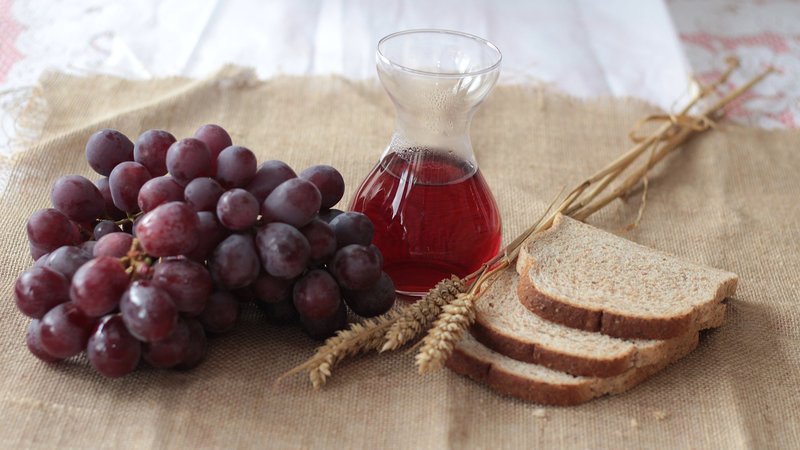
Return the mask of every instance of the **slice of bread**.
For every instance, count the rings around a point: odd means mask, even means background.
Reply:
[[[650,365],[631,368],[623,373],[614,377],[600,378],[574,376],[547,368],[536,364],[521,362],[498,353],[481,344],[467,332],[466,337],[458,344],[446,364],[450,369],[484,384],[495,391],[529,401],[549,405],[576,405],[604,395],[620,393],[633,387],[673,362],[690,353],[698,344],[698,333],[689,333],[681,338],[681,344],[663,360]]]
[[[687,262],[670,255],[638,244],[559,214],[551,228],[534,236],[522,246],[517,265],[520,278],[518,288],[519,299],[525,307],[545,319],[574,328],[599,332],[615,337],[645,339],[670,339],[695,330],[709,327],[724,307],[723,300],[734,294],[738,280],[735,274]]]
[[[568,374],[596,377],[609,377],[622,374],[631,368],[657,364],[667,359],[683,346],[687,338],[683,336],[667,340],[626,340],[612,337],[598,333],[575,329],[545,320],[525,308],[517,297],[516,290],[519,278],[512,267],[499,274],[492,284],[481,296],[476,305],[476,320],[470,331],[476,339],[489,348],[519,361],[534,363]],[[724,307],[715,310],[713,319],[705,325],[713,327],[720,326],[724,320]],[[692,329],[689,333],[696,334],[697,329]]]

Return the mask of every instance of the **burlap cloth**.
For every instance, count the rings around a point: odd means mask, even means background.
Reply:
[[[47,75],[42,80],[37,104],[45,110],[30,110],[20,121],[46,119],[41,141],[1,163],[6,186],[0,218],[3,250],[0,343],[0,446],[8,448],[166,447],[489,448],[569,447],[574,448],[668,447],[673,448],[787,448],[800,446],[800,309],[796,290],[800,285],[800,134],[723,126],[697,139],[653,173],[648,205],[641,227],[628,234],[631,239],[700,263],[734,271],[742,277],[737,296],[729,304],[728,324],[706,336],[694,353],[630,392],[572,408],[543,407],[504,397],[446,370],[422,378],[414,371],[412,355],[401,353],[358,359],[341,367],[323,391],[313,391],[304,377],[294,377],[273,390],[273,379],[311,354],[315,344],[298,330],[269,327],[255,309],[246,309],[236,331],[213,340],[206,362],[191,372],[158,371],[145,367],[122,379],[108,380],[94,373],[84,357],[52,366],[30,356],[23,342],[27,321],[14,307],[12,287],[17,274],[31,265],[23,224],[33,210],[49,205],[49,185],[61,174],[77,173],[95,179],[83,157],[84,142],[96,128],[114,127],[133,137],[148,128],[168,129],[181,138],[205,122],[223,123],[236,142],[255,150],[260,160],[279,158],[299,169],[317,162],[340,167],[348,184],[347,198],[376,160],[392,131],[394,110],[378,84],[357,84],[333,78],[282,78],[257,82],[247,70],[227,69],[206,80],[127,81],[114,78]],[[573,184],[630,146],[625,136],[632,123],[654,109],[637,102],[616,100],[581,102],[526,87],[498,87],[473,122],[472,136],[480,164],[500,204],[507,241],[535,219],[563,184]],[[638,198],[616,202],[589,221],[616,232],[635,218]]]

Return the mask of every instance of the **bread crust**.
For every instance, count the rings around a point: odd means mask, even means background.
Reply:
[[[602,359],[589,359],[571,354],[556,351],[547,347],[528,342],[518,340],[483,324],[479,316],[471,330],[473,336],[480,342],[495,351],[516,360],[543,365],[551,369],[575,375],[598,377],[611,377],[622,373],[634,365],[633,359],[636,353],[630,352],[614,358]]]
[[[608,311],[587,309],[575,306],[540,292],[530,280],[527,268],[518,282],[517,293],[520,301],[526,308],[544,319],[573,328],[602,333],[613,337],[631,339],[651,339],[664,340],[674,338],[691,331],[694,324],[699,324],[697,328],[702,329],[712,325],[705,316],[717,310],[725,296],[735,290],[735,283],[722,285],[719,300],[701,308],[696,309],[685,315],[667,318],[643,318],[621,315]]]

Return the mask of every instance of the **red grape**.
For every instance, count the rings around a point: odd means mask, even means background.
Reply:
[[[145,342],[154,342],[166,338],[173,330],[178,317],[178,312],[169,294],[164,290],[158,287],[148,280],[139,280],[132,283],[129,288],[123,295],[120,301],[120,311],[124,322],[131,334],[138,339]]]
[[[208,333],[223,333],[231,330],[234,326],[238,318],[239,310],[239,301],[233,294],[223,291],[218,291],[211,294],[208,300],[206,307],[198,317],[198,319]]]
[[[207,211],[201,211],[197,213],[198,221],[198,233],[202,238],[197,245],[192,251],[185,254],[186,257],[199,262],[205,261],[220,242],[226,238],[228,234],[227,230],[218,222],[215,214]]]
[[[64,275],[48,267],[34,267],[24,272],[17,278],[14,288],[16,303],[19,310],[28,317],[41,318],[54,307],[69,300],[69,281]]]
[[[210,269],[213,279],[223,287],[227,289],[235,289],[249,285],[258,277],[260,267],[258,255],[254,247],[253,238],[249,235],[235,234],[228,237],[220,243],[214,251],[209,262]]]
[[[333,277],[324,270],[315,269],[310,271],[295,283],[293,291],[293,302],[301,318],[313,320],[321,320],[329,317],[335,314],[340,305],[341,301],[340,289]]]
[[[44,266],[63,274],[69,280],[71,280],[76,271],[84,264],[91,259],[91,255],[79,247],[71,246],[62,246],[49,254]]]
[[[60,178],[53,184],[50,195],[53,206],[69,218],[76,221],[92,221],[99,217],[103,217],[105,212],[105,202],[101,193],[93,183],[84,177],[77,175],[68,175]]]
[[[318,264],[327,261],[329,257],[333,255],[337,248],[336,238],[333,229],[326,223],[319,219],[313,219],[310,223],[300,229],[301,232],[308,241],[310,245],[310,258],[312,263]]]
[[[207,146],[210,152],[212,162],[211,167],[211,175],[215,174],[217,169],[217,158],[222,150],[232,145],[232,140],[228,132],[218,125],[212,124],[207,124],[202,126],[194,133],[194,137],[204,142]]]
[[[94,326],[95,320],[88,317],[73,303],[63,303],[51,309],[41,320],[40,329],[40,341],[42,349],[55,358],[67,358],[81,353],[84,349]]]
[[[339,202],[344,194],[345,186],[344,180],[341,174],[334,168],[328,165],[316,165],[303,170],[299,175],[300,178],[306,179],[311,182],[317,187],[321,194],[321,208],[331,208]]]
[[[143,185],[152,177],[144,166],[135,162],[128,161],[121,163],[114,168],[109,177],[109,186],[114,204],[117,208],[128,213],[135,213],[139,211],[138,200],[138,194]]]
[[[213,178],[205,177],[196,178],[187,184],[184,191],[184,200],[197,211],[216,211],[217,205],[219,199],[225,191],[223,187]]]
[[[186,324],[188,326],[190,334],[190,344],[188,350],[185,354],[183,360],[174,368],[181,370],[187,370],[196,367],[202,360],[206,354],[207,346],[207,341],[204,329],[200,322],[195,319],[189,318],[185,318]]]
[[[277,186],[262,203],[261,212],[265,221],[286,223],[296,227],[302,227],[313,219],[320,207],[321,197],[319,190],[309,181],[299,178],[292,178]]]
[[[161,205],[142,216],[140,220],[135,226],[135,234],[146,253],[154,257],[175,256],[189,253],[196,247],[200,239],[198,227],[198,217],[195,211],[184,202],[170,202]]]
[[[342,288],[350,290],[359,290],[368,288],[378,281],[381,274],[380,258],[369,247],[353,244],[344,247],[338,250],[330,264],[329,268]]]
[[[181,363],[186,357],[189,351],[191,344],[192,332],[184,319],[179,318],[171,334],[165,338],[159,341],[147,343],[143,344],[142,355],[143,359],[152,366],[158,368],[166,369],[174,367]]]
[[[129,252],[132,246],[133,238],[130,234],[122,232],[114,232],[100,238],[95,245],[93,251],[93,257],[99,257],[104,256],[108,257],[119,258],[126,256]]]
[[[157,177],[167,174],[166,159],[166,154],[169,147],[176,142],[176,138],[171,134],[165,131],[159,130],[147,130],[139,136],[134,146],[133,152],[134,160],[146,167],[152,176]]]
[[[374,317],[385,313],[391,309],[395,302],[396,297],[394,284],[389,276],[384,271],[376,283],[372,286],[364,290],[353,291],[349,290],[345,290],[341,293],[346,304],[354,313],[367,318]]]
[[[276,160],[270,160],[263,163],[245,189],[254,195],[260,203],[279,185],[285,181],[297,177],[296,173],[284,162]]]
[[[252,151],[244,147],[238,146],[229,146],[220,152],[217,158],[217,168],[215,178],[219,181],[221,185],[227,188],[242,187],[248,184],[253,178],[257,170],[257,160]]]
[[[211,278],[206,268],[199,264],[190,260],[180,259],[164,260],[154,266],[152,282],[169,294],[178,311],[193,315],[199,314],[203,309],[213,288]]]
[[[137,198],[137,202],[140,209],[146,213],[165,203],[173,201],[183,201],[184,197],[184,189],[169,176],[161,176],[151,179],[142,185]]]
[[[220,198],[216,208],[217,216],[221,224],[227,228],[236,231],[243,231],[253,226],[257,222],[259,211],[259,204],[255,197],[247,191],[243,189],[236,188],[225,192]]]
[[[335,232],[338,247],[341,248],[348,245],[355,244],[367,246],[371,243],[374,233],[374,226],[368,217],[362,213],[354,212],[346,212],[337,216],[329,223]]]
[[[39,359],[46,362],[55,362],[60,360],[63,358],[58,358],[51,355],[41,346],[41,336],[40,338],[41,327],[40,320],[36,319],[33,319],[28,326],[26,337],[26,344],[30,352]]]
[[[332,336],[338,331],[344,329],[347,325],[347,312],[344,303],[340,302],[339,307],[331,316],[316,320],[307,318],[300,315],[300,321],[303,328],[310,337],[317,340],[323,340]]]
[[[114,205],[109,184],[109,180],[106,176],[95,181],[94,183],[103,197],[105,206],[105,215],[102,217],[110,218],[114,220],[119,220],[127,216],[126,214]]]
[[[80,308],[82,312],[91,317],[98,317],[113,311],[117,306],[122,295],[128,287],[129,279],[121,262],[116,258],[105,256],[101,256],[88,262],[79,268],[73,278],[70,290],[70,297],[73,303]]]
[[[275,303],[290,300],[292,295],[293,280],[290,280],[273,276],[267,273],[261,273],[252,285],[257,301],[268,303]]]
[[[42,254],[48,253],[64,245],[75,245],[81,242],[80,234],[76,226],[62,213],[52,208],[36,210],[27,221],[27,233],[30,244]]]
[[[126,375],[135,369],[141,359],[141,343],[133,337],[126,327],[120,315],[116,314],[103,317],[88,342],[87,349],[87,356],[92,366],[103,375],[110,378],[117,378]]]
[[[96,224],[93,230],[93,236],[96,241],[108,234],[121,231],[119,227],[112,221],[108,220],[103,220]]]
[[[318,218],[323,221],[329,224],[333,219],[339,215],[343,214],[343,211],[336,209],[322,209],[318,214]]]
[[[277,222],[268,224],[260,229],[256,236],[256,244],[264,269],[273,276],[287,278],[293,278],[299,275],[304,271],[310,260],[310,245],[303,235],[295,228],[286,224]]]
[[[117,165],[123,162],[133,160],[133,143],[124,135],[117,130],[109,129],[103,129],[91,135],[87,142],[85,150],[87,160],[92,169],[104,176],[108,176]]]
[[[166,164],[169,172],[179,184],[185,186],[192,180],[199,177],[206,177],[212,174],[211,168],[212,162],[212,155],[205,143],[197,139],[191,138],[186,138],[178,141],[171,145],[167,152]]]

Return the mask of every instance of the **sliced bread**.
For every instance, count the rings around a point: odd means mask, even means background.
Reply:
[[[510,268],[499,274],[492,284],[482,295],[476,305],[476,320],[470,331],[476,339],[489,348],[519,361],[534,363],[569,374],[596,377],[609,377],[622,374],[631,368],[652,365],[668,359],[683,345],[687,338],[683,335],[669,340],[625,340],[597,333],[567,327],[544,319],[526,309],[518,300],[516,292],[519,276]],[[724,308],[715,310],[713,320],[706,324],[713,327],[720,326],[724,320]],[[688,332],[696,334],[697,328]]]
[[[445,365],[452,370],[484,384],[495,391],[529,401],[549,405],[576,405],[604,395],[620,393],[633,387],[673,362],[688,354],[698,345],[698,333],[688,333],[680,339],[680,345],[676,346],[664,359],[653,364],[631,368],[619,375],[603,378],[574,376],[547,368],[541,365],[517,361],[492,350],[477,341],[474,337],[468,334],[456,347]]]
[[[668,254],[643,246],[565,216],[559,215],[550,229],[534,236],[522,246],[517,265],[520,276],[517,295],[524,306],[544,319],[574,328],[599,332],[615,337],[645,339],[668,339],[711,326],[718,319],[725,298],[734,295],[738,277],[731,273],[684,261]]]

